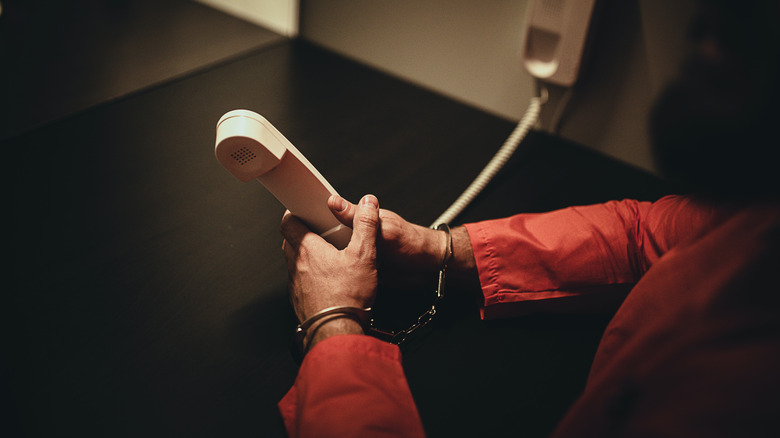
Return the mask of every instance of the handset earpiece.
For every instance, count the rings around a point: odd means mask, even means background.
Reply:
[[[217,124],[215,155],[219,163],[243,183],[256,178],[294,215],[336,247],[342,249],[349,243],[352,230],[339,222],[333,215],[327,205],[328,198],[332,195],[338,195],[336,191],[308,160],[269,122],[257,113],[246,110],[233,110],[222,116]]]

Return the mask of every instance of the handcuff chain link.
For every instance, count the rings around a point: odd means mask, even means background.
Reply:
[[[445,276],[447,265],[453,253],[451,232],[447,223],[442,223],[434,227],[435,230],[440,230],[445,231],[448,240],[444,259],[440,271],[439,269],[437,284],[434,301],[430,309],[421,314],[411,326],[405,329],[396,332],[382,330],[375,327],[373,318],[370,322],[368,331],[376,337],[385,338],[386,341],[398,345],[402,344],[412,333],[429,324],[437,312],[437,305],[442,301],[445,285]]]
[[[444,263],[438,273],[437,286],[435,293],[436,295],[433,303],[430,309],[421,314],[411,326],[405,329],[395,332],[382,330],[375,327],[373,318],[369,325],[369,332],[384,338],[389,342],[398,345],[402,344],[412,333],[424,327],[429,324],[437,312],[437,305],[443,298],[445,283],[445,276],[447,264],[452,254],[452,244],[450,231],[447,224],[441,224],[435,229],[443,229],[447,234],[449,241]]]

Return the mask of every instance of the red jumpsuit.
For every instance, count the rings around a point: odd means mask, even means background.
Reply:
[[[614,284],[634,285],[603,334],[584,392],[558,426],[553,436],[627,436],[780,436],[780,290],[775,279],[780,268],[780,207],[774,204],[738,209],[715,209],[687,198],[671,196],[652,203],[629,200],[467,224],[484,297],[482,312],[484,318],[506,317],[589,299],[596,300]],[[318,344],[305,358],[294,385],[279,404],[290,437],[333,436],[412,437],[425,435],[404,375],[397,347],[366,336],[346,335],[333,337]]]

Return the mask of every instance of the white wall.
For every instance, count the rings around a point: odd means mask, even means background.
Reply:
[[[304,0],[301,13],[301,36],[318,44],[377,68],[508,119],[519,120],[535,90],[534,81],[521,66],[520,57],[527,0]],[[559,126],[560,135],[644,169],[654,171],[646,127],[648,112],[657,93],[673,74],[683,49],[684,29],[694,0],[617,0],[610,2],[619,5],[618,15],[607,25],[612,34],[606,43],[594,52],[589,78],[574,89]],[[553,97],[543,114],[548,129],[563,90],[553,90]]]
[[[518,119],[533,93],[533,79],[524,71],[519,60],[526,0],[304,0],[301,16],[301,36],[309,40],[390,73],[506,118]]]
[[[300,34],[303,38],[364,63],[507,119],[518,121],[536,90],[536,81],[522,68],[520,57],[528,0],[304,0],[301,6],[299,0],[196,0],[290,37]],[[566,101],[566,89],[551,87],[551,98],[543,111],[541,129],[553,130],[561,136],[646,170],[654,171],[647,129],[647,118],[655,97],[674,74],[684,49],[684,33],[696,0],[605,0],[610,13],[598,24],[607,34],[589,57],[590,63]]]
[[[299,27],[299,0],[194,0],[196,1],[251,22],[288,37],[297,36]]]

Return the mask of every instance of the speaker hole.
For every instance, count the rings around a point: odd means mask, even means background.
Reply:
[[[232,153],[231,157],[235,160],[241,165],[243,165],[253,160],[257,156],[253,152],[246,147],[242,147],[242,148]]]

